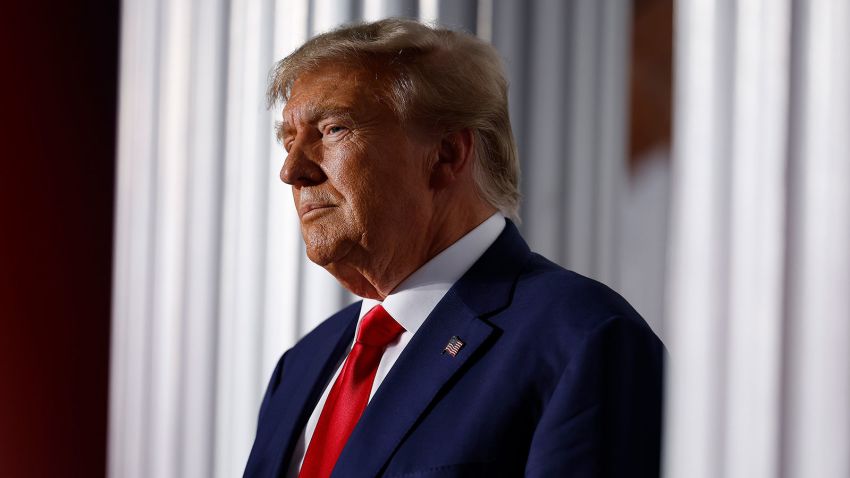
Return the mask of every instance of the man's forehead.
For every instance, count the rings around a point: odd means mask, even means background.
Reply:
[[[306,72],[298,76],[293,84],[283,109],[283,119],[284,125],[292,121],[307,122],[314,121],[322,117],[334,115],[355,114],[362,110],[373,110],[382,106],[387,107],[390,102],[381,78],[365,68],[356,68],[334,65],[330,65]]]
[[[326,62],[299,73],[292,82],[291,97],[299,90],[318,88],[329,86],[335,89],[343,87],[358,90],[369,90],[382,89],[387,76],[375,68],[360,64],[345,62]]]

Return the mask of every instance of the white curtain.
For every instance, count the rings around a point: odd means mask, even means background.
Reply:
[[[665,469],[667,477],[734,477],[841,478],[850,476],[850,113],[850,2],[843,0],[679,0],[676,17],[676,84],[667,334],[671,358],[669,367]]]
[[[270,372],[282,352],[323,319],[353,299],[323,270],[306,260],[288,186],[277,179],[284,152],[273,140],[272,128],[279,111],[266,111],[264,94],[271,66],[310,36],[351,20],[403,15],[465,29],[493,42],[505,58],[511,86],[511,108],[523,164],[523,232],[535,249],[573,269],[617,285],[621,259],[618,255],[620,189],[625,177],[626,100],[631,2],[623,0],[520,1],[494,0],[125,0],[123,4],[116,228],[108,474],[113,477],[229,477],[241,475],[254,434],[258,406]]]

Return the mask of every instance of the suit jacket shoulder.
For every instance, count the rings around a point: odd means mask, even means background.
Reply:
[[[656,337],[648,325],[635,309],[619,294],[604,284],[564,268],[533,252],[530,258],[518,276],[508,314],[492,319],[504,327],[536,335],[543,331],[547,333],[547,341],[574,349],[577,341],[583,340],[610,321],[622,322],[639,334]]]

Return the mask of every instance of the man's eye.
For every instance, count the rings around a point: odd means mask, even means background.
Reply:
[[[346,128],[342,126],[331,126],[327,128],[327,134],[337,134],[343,132]]]

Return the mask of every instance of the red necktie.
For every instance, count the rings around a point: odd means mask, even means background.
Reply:
[[[315,430],[310,442],[298,478],[322,478],[329,477],[344,446],[367,404],[377,369],[386,346],[395,340],[405,330],[385,310],[381,305],[377,305],[362,318],[356,341],[328,395]]]

